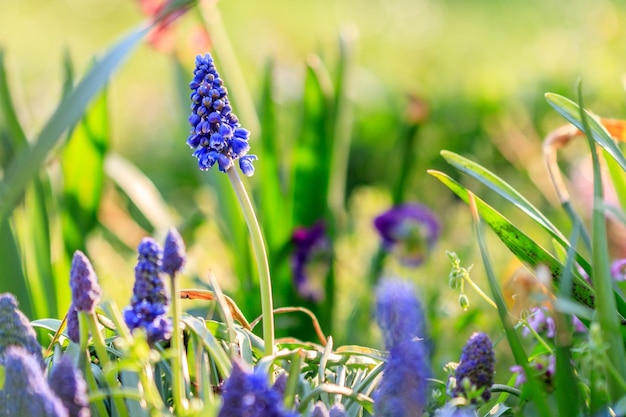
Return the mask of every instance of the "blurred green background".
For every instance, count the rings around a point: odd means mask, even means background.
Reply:
[[[541,157],[541,138],[563,122],[542,99],[546,90],[573,97],[576,79],[583,79],[587,106],[605,117],[619,117],[624,111],[623,69],[626,46],[626,3],[605,0],[453,1],[418,0],[314,1],[228,1],[218,2],[223,21],[253,99],[260,101],[263,71],[269,60],[274,62],[274,97],[280,113],[279,144],[292,147],[299,135],[298,103],[302,100],[306,63],[316,53],[332,65],[338,61],[338,36],[346,32],[357,34],[355,68],[350,79],[349,96],[354,112],[346,200],[351,226],[335,241],[337,294],[334,335],[342,343],[350,343],[343,327],[352,307],[352,300],[369,287],[361,285],[379,241],[371,225],[372,218],[390,206],[390,187],[400,157],[395,138],[413,99],[427,103],[428,116],[419,129],[407,199],[425,203],[440,213],[445,233],[427,263],[414,271],[391,265],[390,270],[417,281],[437,332],[456,332],[463,337],[482,327],[490,327],[493,315],[489,307],[468,290],[473,307],[465,314],[457,303],[458,294],[446,288],[449,265],[444,250],[455,250],[467,264],[477,263],[471,273],[481,285],[484,281],[467,208],[425,171],[430,168],[447,169],[438,151],[448,149],[473,159],[506,179],[562,226],[565,217],[551,210],[557,206]],[[237,292],[236,257],[225,248],[217,232],[220,221],[215,192],[200,178],[217,173],[198,173],[195,160],[185,143],[188,133],[188,104],[181,101],[180,85],[170,54],[176,55],[190,75],[195,53],[203,52],[192,36],[197,16],[191,12],[176,22],[175,52],[163,53],[143,43],[110,82],[108,93],[110,150],[133,162],[155,185],[167,209],[154,215],[179,226],[196,222],[199,214],[207,219],[192,235],[187,273],[201,277],[213,270],[227,293]],[[63,79],[62,56],[69,52],[79,78],[92,64],[92,58],[145,19],[137,2],[129,0],[0,1],[0,45],[5,51],[5,63],[17,112],[28,137],[35,137],[61,98]],[[104,226],[89,237],[89,252],[106,294],[125,306],[132,290],[133,251],[121,251],[110,241],[118,240],[132,249],[144,235],[159,232],[127,211],[110,184],[105,186],[99,220]],[[497,271],[503,280],[511,276],[513,258],[494,238],[491,245]],[[513,208],[494,198],[492,203],[522,226],[531,224]],[[248,180],[262,198],[264,190],[258,175]],[[252,132],[252,154],[256,134]]]

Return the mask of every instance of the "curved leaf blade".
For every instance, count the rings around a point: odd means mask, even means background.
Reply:
[[[83,115],[85,109],[92,99],[104,86],[113,72],[129,54],[148,31],[147,26],[133,32],[117,44],[99,61],[94,66],[77,86],[70,93],[65,96],[51,117],[43,128],[34,145],[30,148],[22,148],[8,167],[4,178],[0,185],[0,221],[10,214],[18,202],[19,197],[25,188],[36,175],[46,158],[68,128],[75,125]]]
[[[626,172],[626,158],[605,127],[588,111],[583,109],[591,133],[590,138],[603,148],[620,166]],[[545,97],[549,105],[551,106],[560,114],[582,132],[587,132],[581,118],[581,113],[580,106],[576,103],[562,96],[552,93],[546,93]]]
[[[561,263],[557,259],[520,230],[501,214],[478,197],[474,197],[479,214],[484,221],[498,236],[505,245],[522,261],[534,267],[544,265],[549,268],[554,284],[558,288],[565,266]],[[574,271],[574,277],[572,287],[572,295],[575,300],[585,305],[593,308],[594,302],[594,291],[581,276],[578,271]],[[428,173],[439,180],[465,202],[469,203],[469,191],[464,187],[442,172],[429,170]],[[623,316],[626,312],[626,309],[620,312]]]

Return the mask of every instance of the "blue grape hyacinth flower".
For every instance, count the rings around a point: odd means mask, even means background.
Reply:
[[[35,358],[41,368],[44,369],[44,363],[42,349],[37,340],[36,334],[27,317],[19,310],[17,300],[13,294],[8,293],[0,294],[0,356],[8,349],[13,346],[18,346],[24,349]]]
[[[81,373],[75,368],[69,355],[64,355],[54,366],[48,377],[48,382],[51,388],[60,399],[69,412],[69,417],[90,417],[91,415],[87,393],[87,385]]]
[[[380,384],[374,394],[374,409],[376,417],[405,417],[422,415],[429,396],[428,379],[432,376],[429,364],[429,349],[425,341],[425,319],[421,304],[416,296],[413,285],[398,279],[382,279],[376,290],[376,303],[377,321],[384,337],[385,347],[389,352],[389,357],[385,366]]]
[[[4,387],[0,394],[0,417],[26,416],[31,417],[69,417],[68,411],[60,400],[51,389],[44,377],[42,369],[37,358],[21,347],[12,346],[0,356],[0,363],[4,368]]]
[[[246,365],[238,361],[234,361],[232,371],[230,376],[225,382],[223,387],[222,404],[218,417],[295,417],[299,414],[284,409],[283,404],[283,395],[280,388],[269,386],[267,375],[258,371],[252,372],[246,369]]]
[[[440,224],[435,214],[429,209],[421,204],[407,203],[402,205],[396,206],[381,214],[374,219],[374,225],[383,241],[383,249],[395,253],[402,264],[412,268],[422,264],[438,239],[440,232]]]
[[[256,156],[247,154],[250,148],[248,141],[250,132],[240,126],[238,118],[232,111],[228,97],[228,93],[216,69],[211,54],[197,55],[195,62],[194,77],[189,86],[192,91],[190,95],[192,112],[188,119],[191,126],[191,131],[186,143],[194,150],[193,156],[197,158],[200,170],[207,170],[211,168],[217,163],[219,170],[225,172],[232,166],[235,160],[239,160],[240,169],[247,176],[252,176],[254,172],[252,161],[257,160]]]
[[[185,246],[182,238],[179,233],[175,228],[171,228],[167,233],[163,249],[162,266],[162,271],[167,274],[173,277],[182,269],[185,261]]]
[[[72,293],[72,303],[76,311],[81,311],[89,313],[93,313],[101,295],[101,291],[97,277],[89,260],[84,253],[80,251],[76,251],[73,256],[70,274],[70,285]]]
[[[124,319],[130,330],[141,327],[146,331],[149,343],[153,344],[160,340],[167,340],[171,336],[172,328],[171,320],[166,315],[169,299],[164,282],[160,275],[162,268],[162,251],[154,239],[145,237],[138,246],[138,262],[135,268],[135,282],[130,306],[124,309]]]
[[[463,348],[459,364],[455,371],[456,386],[453,393],[458,396],[467,396],[468,394],[465,380],[469,381],[469,386],[477,390],[483,389],[481,396],[484,401],[488,401],[491,396],[490,388],[493,383],[493,375],[495,371],[495,356],[492,343],[489,337],[484,333],[473,333]],[[471,402],[475,402],[474,398]]]

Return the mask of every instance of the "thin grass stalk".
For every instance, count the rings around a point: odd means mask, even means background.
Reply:
[[[118,382],[116,372],[114,373],[105,343],[99,330],[95,313],[78,312],[79,316],[84,315],[92,335],[93,343],[97,353],[105,378],[110,389],[117,388]],[[129,417],[127,408],[123,399],[118,397],[113,397],[112,400],[119,417]]]
[[[552,417],[545,395],[545,393],[529,365],[527,356],[523,349],[521,342],[513,327],[509,321],[507,307],[497,279],[492,268],[482,230],[482,225],[479,215],[474,194],[468,191],[468,201],[471,211],[475,231],[488,281],[493,294],[493,299],[497,306],[498,314],[516,363],[521,366],[527,378],[527,384],[529,396],[528,400],[533,402],[540,417]]]
[[[197,17],[202,24],[208,31],[213,42],[214,49],[211,53],[218,57],[226,79],[230,94],[237,103],[238,115],[248,129],[253,132],[259,132],[261,129],[259,118],[254,105],[254,101],[251,96],[247,87],[245,80],[228,35],[223,23],[216,1],[197,2],[194,7]]]
[[[592,219],[592,248],[593,282],[596,298],[595,304],[603,340],[608,346],[607,355],[609,359],[608,367],[612,367],[620,375],[626,375],[626,358],[622,336],[620,330],[619,316],[613,291],[608,252],[609,254],[603,200],[603,189],[600,163],[595,141],[588,120],[588,116],[584,109],[581,87],[579,82],[578,90],[580,115],[591,151],[593,169],[594,195]],[[615,402],[626,394],[626,390],[615,377],[613,372],[609,370],[608,377],[608,387],[611,399]]]
[[[181,344],[182,334],[180,322],[182,312],[180,303],[178,279],[173,275],[170,276],[171,294],[171,302],[173,329],[173,333],[171,341],[171,348],[173,355],[171,362],[172,374],[172,394],[174,406],[177,413],[182,413],[187,407],[184,382],[182,375],[181,363],[182,359]]]
[[[555,391],[559,412],[561,416],[574,416],[578,414],[582,404],[580,390],[578,384],[578,380],[574,374],[572,366],[572,354],[571,350],[572,344],[572,327],[571,316],[559,312],[553,308],[556,328],[555,342],[556,362],[556,385],[560,388]],[[570,246],[567,253],[566,267],[561,278],[559,290],[560,297],[565,300],[571,300],[573,277],[573,270],[575,262],[575,248],[580,236],[580,232],[582,227],[580,223],[575,222],[570,240]]]
[[[251,241],[255,255],[258,270],[263,320],[263,327],[264,351],[267,356],[273,355],[274,347],[274,323],[273,304],[270,273],[266,250],[261,230],[251,201],[236,169],[232,166],[227,173],[240,204],[249,229]],[[270,372],[270,380],[273,380],[273,374]]]

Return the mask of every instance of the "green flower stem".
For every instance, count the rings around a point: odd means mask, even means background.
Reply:
[[[463,278],[463,280],[469,284],[479,295],[482,298],[489,304],[496,309],[497,309],[497,305],[495,303],[487,294],[483,292],[477,284],[470,278],[469,273],[466,273]]]
[[[186,403],[184,382],[182,378],[181,362],[182,358],[181,351],[181,330],[180,321],[182,314],[180,302],[178,281],[174,275],[170,275],[171,295],[171,301],[173,328],[173,333],[171,341],[171,349],[173,352],[171,363],[172,371],[172,393],[174,406],[177,414],[181,414],[186,408]]]
[[[166,410],[165,404],[164,404],[158,391],[154,385],[154,378],[153,371],[149,363],[144,366],[143,372],[138,372],[140,382],[143,388],[145,397],[152,406],[150,413],[151,417],[161,417],[168,414],[162,413],[162,410]],[[176,415],[183,415],[180,412]]]
[[[79,316],[84,315],[86,319],[88,327],[91,332],[94,346],[96,350],[106,381],[110,388],[116,388],[118,384],[117,378],[115,374],[111,372],[111,364],[105,344],[104,340],[99,330],[95,313],[91,313],[79,312]],[[128,410],[122,398],[114,397],[113,402],[120,417],[129,417]]]
[[[94,392],[99,389],[91,368],[91,362],[88,358],[87,350],[89,335],[89,330],[85,314],[80,313],[78,314],[79,328],[79,344],[81,353],[79,357],[79,368],[82,369],[90,392]],[[96,401],[94,406],[99,416],[106,416],[108,415],[106,407],[104,403],[104,399],[100,399]]]
[[[92,393],[98,391],[98,385],[91,368],[91,362],[87,362],[84,368],[84,373],[86,382],[88,387],[88,392]],[[89,401],[94,403],[92,409],[96,408],[97,414],[96,415],[105,417],[109,415],[106,407],[104,403],[105,398],[99,398],[97,399],[91,399]]]
[[[260,285],[261,298],[263,321],[263,336],[265,347],[265,356],[273,355],[274,347],[274,328],[273,305],[270,274],[266,251],[261,230],[255,214],[254,209],[239,175],[235,167],[231,167],[227,172],[240,204],[249,229],[251,240],[257,263]],[[270,377],[273,381],[273,376],[270,372]]]

